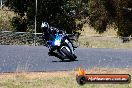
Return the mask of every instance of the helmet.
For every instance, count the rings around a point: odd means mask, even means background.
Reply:
[[[49,31],[49,24],[46,22],[42,22],[41,27],[44,33],[44,31]]]

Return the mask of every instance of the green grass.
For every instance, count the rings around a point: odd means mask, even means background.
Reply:
[[[52,72],[42,73],[38,75],[38,73],[19,73],[15,74],[14,72],[14,75],[10,73],[11,74],[6,74],[4,78],[3,76],[4,76],[3,74],[0,78],[0,88],[132,88],[132,83],[128,84],[86,84],[82,86],[78,85],[76,81],[75,74],[75,72],[73,71],[69,72],[58,72],[50,73]],[[87,71],[90,75],[90,73],[94,73],[98,74],[100,73],[105,74],[110,73],[108,74],[112,73],[117,73],[132,74],[132,70],[131,69],[97,69],[96,67],[96,69],[88,71]],[[111,71],[113,70],[113,72]]]

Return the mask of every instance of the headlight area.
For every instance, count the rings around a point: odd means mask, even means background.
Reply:
[[[61,45],[61,41],[62,40],[58,39],[54,41],[54,45],[56,46],[60,46]]]

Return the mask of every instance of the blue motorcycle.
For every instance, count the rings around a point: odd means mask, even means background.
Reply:
[[[56,33],[53,37],[53,35],[51,35],[53,39],[48,41],[50,44],[49,45],[54,48],[54,52],[58,55],[61,60],[68,59],[72,61],[76,60],[77,57],[76,56],[74,52],[75,48],[72,43],[67,34],[65,33],[67,32],[59,33],[60,32]]]

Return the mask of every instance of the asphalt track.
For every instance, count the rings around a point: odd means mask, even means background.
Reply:
[[[89,69],[94,67],[113,68],[131,68],[132,66],[132,49],[99,49],[93,48],[95,49],[89,48],[80,48],[76,49],[77,61],[71,61],[73,62],[66,61],[68,60],[61,62],[58,58],[49,56],[47,54],[48,50],[46,47],[42,46],[16,46],[0,45],[0,72],[13,72],[30,71],[34,72],[39,71],[51,71],[70,70],[74,70],[80,66],[81,66],[86,69]]]

